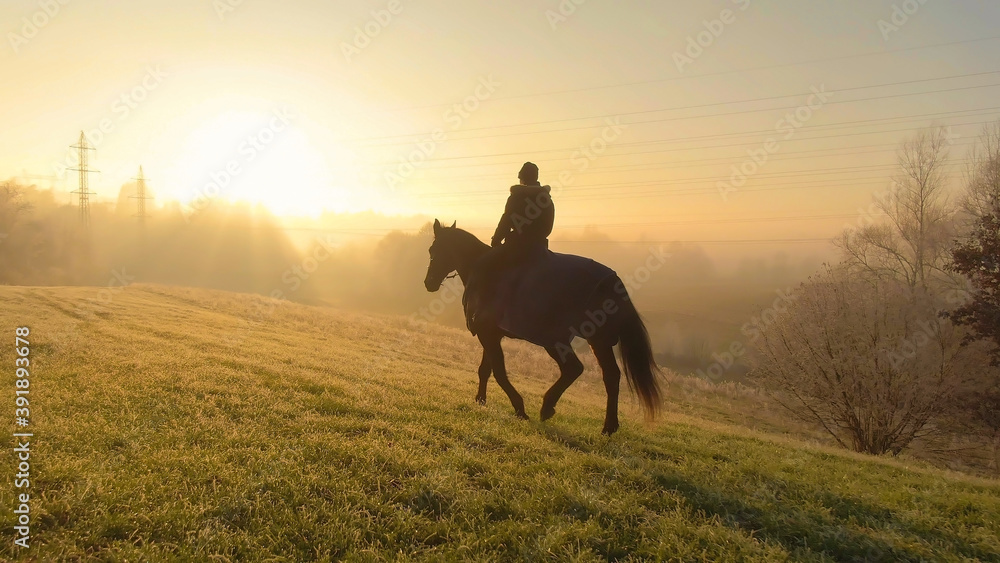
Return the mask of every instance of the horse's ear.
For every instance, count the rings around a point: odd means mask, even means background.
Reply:
[[[452,228],[456,228],[457,223],[457,219],[456,221],[454,221],[452,226],[450,227]]]
[[[438,219],[435,219],[433,227],[433,231],[436,236],[441,229],[441,225]]]

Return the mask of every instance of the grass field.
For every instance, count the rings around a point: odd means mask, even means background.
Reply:
[[[590,372],[567,392],[552,422],[538,423],[539,398],[556,371],[542,351],[523,345],[507,345],[512,381],[525,396],[533,421],[520,422],[494,382],[485,408],[474,404],[479,350],[469,334],[399,318],[368,316],[219,292],[136,285],[114,294],[102,305],[96,288],[0,288],[3,365],[14,366],[14,327],[31,327],[32,524],[29,550],[13,546],[14,454],[5,447],[0,559],[143,561],[469,560],[888,561],[1000,561],[1000,484],[911,463],[854,455],[678,414],[668,399],[665,415],[653,426],[645,425],[632,398],[623,401],[622,430],[610,439],[600,436],[605,397],[597,375]],[[10,366],[1,385],[13,418],[14,376]]]

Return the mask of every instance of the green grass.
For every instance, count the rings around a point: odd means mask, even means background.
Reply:
[[[525,396],[533,421],[520,422],[494,382],[485,408],[474,404],[479,349],[469,334],[411,321],[284,304],[262,317],[252,311],[266,299],[228,293],[133,285],[97,309],[101,315],[76,315],[79,304],[97,296],[95,288],[0,288],[2,330],[11,335],[0,359],[13,366],[13,327],[27,324],[32,329],[32,547],[26,553],[12,546],[13,454],[7,449],[1,466],[8,468],[0,494],[1,559],[144,561],[466,560],[889,561],[1000,561],[1000,486],[920,464],[855,455],[686,416],[671,409],[653,426],[645,425],[631,397],[623,401],[623,429],[611,439],[600,436],[605,397],[593,368],[568,391],[549,424],[536,421],[540,398],[556,371],[544,352],[522,344],[507,345],[512,380]],[[13,403],[13,370],[4,370],[3,387]]]

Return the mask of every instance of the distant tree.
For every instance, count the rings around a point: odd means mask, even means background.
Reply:
[[[10,283],[17,279],[17,271],[21,269],[21,263],[24,257],[22,253],[23,245],[18,243],[18,226],[32,206],[24,199],[24,189],[14,182],[10,181],[0,182],[0,283]]]
[[[11,181],[0,182],[0,232],[8,234],[12,231],[16,223],[21,219],[22,215],[30,209],[31,205],[25,201],[23,188]]]
[[[845,266],[829,266],[801,285],[787,309],[764,327],[757,341],[750,377],[772,393],[776,400],[800,419],[821,425],[842,446],[870,454],[896,454],[917,438],[932,432],[934,421],[968,384],[966,359],[962,353],[960,331],[937,315],[940,304],[926,291],[913,289],[905,282],[877,275],[862,276]]]
[[[968,231],[963,238],[955,241],[948,269],[967,279],[969,299],[950,313],[951,320],[957,324],[966,326],[971,330],[964,342],[969,345],[975,342],[988,344],[988,358],[993,370],[980,368],[981,382],[973,391],[960,399],[958,404],[965,409],[973,428],[987,430],[993,437],[993,460],[995,471],[1000,475],[1000,380],[996,368],[1000,366],[1000,259],[1000,120],[984,127],[977,144],[971,152],[969,167],[966,174],[966,192],[961,200],[962,210],[967,220]]]
[[[966,239],[957,243],[952,252],[952,260],[948,267],[953,271],[966,277],[970,283],[970,300],[950,313],[952,320],[958,324],[969,326],[973,330],[966,340],[981,339],[991,341],[994,345],[992,352],[992,366],[1000,365],[1000,219],[997,214],[987,214],[977,219],[972,231]]]
[[[966,192],[961,200],[962,210],[971,218],[972,222],[984,216],[994,214],[1000,207],[1000,120],[985,126],[976,144],[970,153],[968,167],[966,173]]]
[[[949,314],[951,320],[957,324],[967,326],[970,330],[964,341],[967,345],[977,340],[989,344],[989,362],[995,368],[1000,366],[1000,120],[985,127],[971,154],[966,191],[961,201],[963,210],[969,221],[969,230],[963,238],[955,242],[947,269],[963,276],[968,281],[968,300]],[[994,439],[994,458],[1000,473],[1000,459],[997,455],[1000,444],[1000,380],[994,371],[982,369],[983,381],[975,390],[959,402],[968,409],[973,424],[990,431]]]
[[[889,191],[876,199],[875,206],[886,215],[886,221],[846,230],[835,243],[842,251],[847,262],[850,266],[880,277],[899,279],[911,289],[928,288],[936,275],[943,274],[949,242],[952,235],[952,212],[944,197],[945,168],[950,140],[945,128],[937,128],[920,132],[901,147],[897,157],[899,170]]]

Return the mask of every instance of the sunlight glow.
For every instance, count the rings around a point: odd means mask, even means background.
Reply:
[[[343,211],[352,186],[333,187],[333,178],[324,156],[311,142],[308,136],[295,124],[293,111],[276,109],[273,113],[229,112],[219,116],[191,133],[184,145],[179,162],[168,174],[169,184],[175,187],[172,195],[190,208],[196,209],[217,198],[232,202],[261,203],[276,215],[317,216],[325,209]]]

